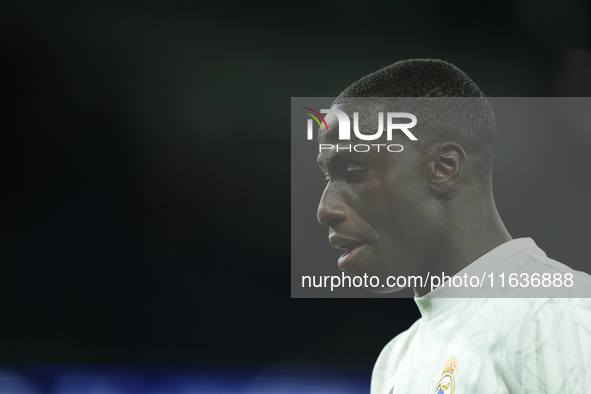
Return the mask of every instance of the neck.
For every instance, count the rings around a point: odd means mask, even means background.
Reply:
[[[473,198],[466,201],[457,202],[455,206],[446,207],[444,214],[446,225],[437,243],[436,252],[429,265],[429,269],[422,273],[426,281],[427,271],[432,275],[437,275],[444,271],[446,276],[453,276],[480,257],[502,244],[512,239],[500,217],[491,196],[489,203],[482,203],[482,199]],[[415,288],[415,293],[421,297],[430,291],[430,285],[420,288]]]

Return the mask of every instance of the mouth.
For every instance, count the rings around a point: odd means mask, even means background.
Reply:
[[[348,244],[340,245],[338,249],[346,249],[345,253],[342,254],[338,260],[338,265],[341,270],[350,264],[350,263],[360,251],[367,244],[363,243],[357,243],[355,244]]]

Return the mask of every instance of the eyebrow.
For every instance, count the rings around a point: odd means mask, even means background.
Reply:
[[[329,154],[331,155],[325,160],[322,159],[322,153],[319,153],[317,157],[317,163],[321,168],[326,169],[335,162],[340,162],[345,161],[350,158],[355,156],[356,157],[364,154],[366,155],[370,152],[364,153],[366,152],[350,152],[345,150],[337,152]]]

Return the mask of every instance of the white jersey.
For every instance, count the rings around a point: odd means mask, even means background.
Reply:
[[[379,355],[372,374],[371,394],[424,393],[462,394],[517,393],[591,393],[591,298],[516,298],[522,295],[506,283],[504,288],[496,282],[494,287],[479,288],[472,297],[454,298],[450,288],[439,287],[423,297],[414,298],[423,316],[407,330],[390,341]],[[547,272],[573,275],[573,280],[583,288],[591,289],[591,277],[550,259],[529,237],[510,241],[494,249],[466,268],[475,272],[493,268],[494,276],[511,269],[515,272]],[[541,293],[535,291],[533,297],[539,297]],[[488,298],[479,298],[483,293]]]

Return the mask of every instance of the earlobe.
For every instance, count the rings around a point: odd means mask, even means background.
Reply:
[[[429,165],[430,185],[432,192],[440,196],[447,194],[453,187],[460,176],[465,162],[465,153],[462,147],[458,144],[454,142],[446,142],[436,146],[431,152]]]

